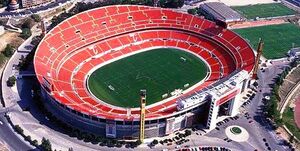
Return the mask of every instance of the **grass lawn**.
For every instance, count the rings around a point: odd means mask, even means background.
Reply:
[[[269,4],[262,4],[243,6],[241,6],[231,7],[235,10],[241,14],[248,19],[254,19],[257,17],[263,18],[280,16],[291,15],[295,14],[297,13],[293,10],[281,4],[277,3],[273,3]]]
[[[286,54],[290,48],[291,50],[293,43],[295,47],[300,47],[300,28],[297,26],[293,24],[288,23],[288,24],[273,25],[267,26],[255,27],[251,28],[235,29],[234,31],[250,42],[250,43],[254,49],[257,49],[257,45],[260,37],[261,38],[262,38],[264,42],[263,53],[264,57],[271,59],[280,58],[286,56]]]
[[[294,120],[294,111],[293,113],[292,109],[289,108],[285,109],[285,110],[282,117],[284,125],[286,125],[286,127],[294,134],[295,138],[296,136],[299,140],[300,136],[300,130],[297,126]]]
[[[140,101],[139,93],[141,89],[147,89],[147,105],[149,105],[162,100],[162,95],[169,93],[168,98],[171,92],[178,88],[183,89],[185,84],[193,85],[205,78],[208,70],[204,62],[196,56],[187,52],[170,48],[162,48],[160,49],[156,49],[140,53],[118,60],[102,67],[93,72],[88,81],[88,85],[92,93],[101,100],[113,105],[123,107],[139,107]]]
[[[243,131],[238,127],[232,127],[230,130],[232,133],[236,135],[241,133]]]

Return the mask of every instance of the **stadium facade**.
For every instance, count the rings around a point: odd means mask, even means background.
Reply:
[[[46,108],[58,118],[76,128],[99,135],[111,138],[123,138],[127,139],[138,138],[139,134],[140,108],[124,108],[111,105],[92,96],[87,87],[87,82],[90,72],[102,64],[153,48],[165,48],[170,47],[193,53],[207,63],[209,72],[206,78],[183,92],[182,94],[171,97],[146,107],[145,128],[145,138],[167,135],[181,129],[192,126],[195,122],[203,122],[209,130],[215,128],[219,115],[235,116],[238,112],[240,95],[244,92],[248,84],[255,60],[254,52],[246,41],[230,30],[219,27],[215,23],[202,18],[173,10],[145,6],[119,5],[98,8],[86,11],[71,17],[64,21],[47,33],[38,47],[34,59],[35,72],[42,88],[42,94]]]

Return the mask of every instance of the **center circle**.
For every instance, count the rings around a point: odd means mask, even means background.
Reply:
[[[172,93],[175,89],[184,90],[194,85],[202,80],[207,76],[208,68],[204,62],[197,56],[191,53],[181,50],[173,48],[157,48],[132,55],[115,61],[105,65],[95,70],[89,77],[87,83],[90,93],[102,101],[115,106],[127,108],[135,108],[140,106],[140,102],[139,93],[141,89],[147,89],[147,106],[172,96]]]

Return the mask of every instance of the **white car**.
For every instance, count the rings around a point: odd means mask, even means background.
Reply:
[[[266,100],[270,100],[270,96],[266,96],[264,97]]]

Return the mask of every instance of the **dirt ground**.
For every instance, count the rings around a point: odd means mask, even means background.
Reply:
[[[9,151],[9,150],[0,140],[0,151]]]
[[[14,48],[16,48],[23,43],[24,40],[23,39],[19,37],[19,33],[7,31],[4,31],[6,32],[2,35],[0,35],[0,51],[3,51],[7,44],[11,44],[12,45],[16,47]]]
[[[235,24],[229,27],[232,29],[237,29],[244,28],[255,27],[262,26],[271,25],[275,25],[285,23],[285,20],[281,19],[274,19],[270,20],[262,20],[256,21],[244,22],[237,24]]]

